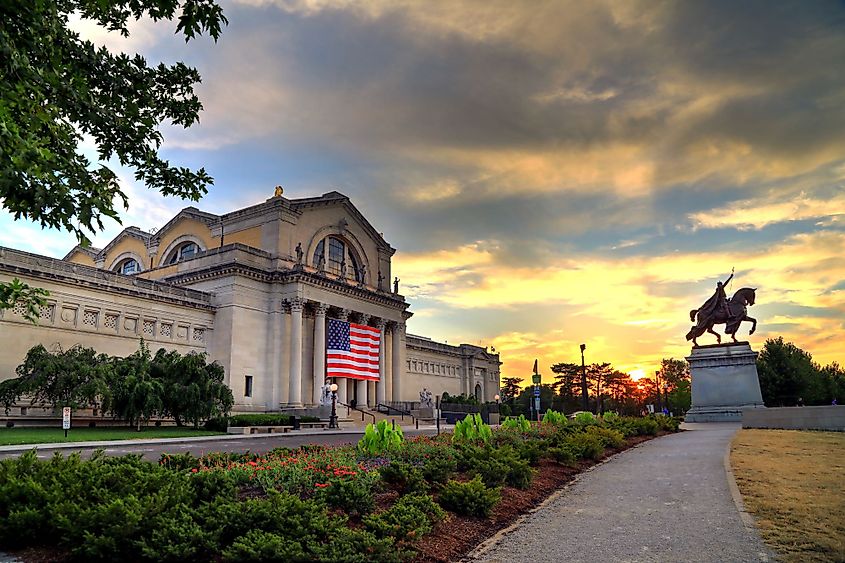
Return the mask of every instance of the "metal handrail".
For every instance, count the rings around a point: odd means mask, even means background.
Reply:
[[[385,413],[389,415],[391,410],[395,411],[399,414],[402,421],[404,421],[404,416],[409,416],[414,423],[416,428],[419,429],[419,419],[410,412],[387,405],[379,402],[376,408],[380,412],[380,408],[384,408],[387,412]]]
[[[351,410],[354,410],[361,413],[361,420],[364,421],[364,416],[366,415],[372,417],[374,426],[376,422],[376,416],[369,412],[363,410],[357,407],[354,407],[348,404],[344,403],[338,401],[336,404],[341,406],[345,406],[347,409],[347,416],[351,415],[350,414]]]

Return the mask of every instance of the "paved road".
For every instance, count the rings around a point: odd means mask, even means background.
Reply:
[[[274,434],[263,436],[239,437],[227,437],[223,439],[172,439],[168,441],[144,441],[145,443],[128,443],[122,441],[118,444],[53,448],[34,445],[17,447],[11,451],[0,451],[0,459],[19,456],[22,452],[36,447],[40,459],[50,458],[57,450],[65,455],[78,451],[87,459],[96,449],[104,449],[107,455],[117,456],[133,453],[143,454],[144,458],[153,461],[157,461],[162,453],[184,453],[189,452],[195,455],[218,451],[239,452],[248,451],[262,454],[276,447],[296,447],[307,444],[341,445],[358,442],[364,431],[356,429],[338,432],[326,431],[318,431],[298,433]],[[408,436],[436,434],[436,428],[416,429],[403,429],[404,434]]]
[[[762,543],[755,529],[744,524],[731,493],[723,458],[731,439],[740,426],[736,423],[687,424],[688,431],[654,440],[619,455],[590,471],[489,548],[475,554],[473,562],[534,563],[563,560],[570,562],[622,561],[627,562],[730,562],[771,561],[775,558]]]

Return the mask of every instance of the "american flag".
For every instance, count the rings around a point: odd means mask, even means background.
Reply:
[[[380,331],[376,328],[329,318],[328,323],[328,342],[327,349],[326,376],[379,381],[379,359]]]

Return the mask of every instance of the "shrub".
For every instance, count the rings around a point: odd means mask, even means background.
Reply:
[[[604,446],[602,441],[598,436],[584,432],[580,432],[569,436],[564,440],[564,444],[577,458],[598,460],[604,452]]]
[[[501,404],[499,408],[500,416],[505,417],[510,417],[512,414],[512,409],[510,405],[505,404]]]
[[[375,501],[371,484],[361,480],[330,479],[326,487],[319,489],[318,498],[322,498],[331,508],[339,508],[350,514],[366,514],[372,511],[375,505]]]
[[[399,462],[395,461],[379,468],[379,472],[383,480],[387,483],[396,487],[400,493],[419,492],[424,492],[426,489],[426,481],[420,469],[407,463]]]
[[[179,471],[187,470],[199,467],[199,459],[189,453],[174,454],[162,453],[159,460],[159,465],[168,469]]]
[[[448,481],[457,469],[457,463],[454,459],[445,457],[429,459],[422,467],[422,473],[425,480],[433,485],[443,485]]]
[[[654,419],[658,426],[660,430],[671,432],[678,432],[680,424],[680,419],[676,417],[671,417],[667,415],[663,414],[654,414]]]
[[[380,538],[391,537],[399,541],[413,541],[433,530],[433,524],[443,518],[445,514],[429,495],[406,495],[396,502],[393,507],[378,514],[365,517],[364,522],[366,528]]]
[[[404,441],[404,437],[402,431],[401,426],[396,425],[395,428],[385,420],[381,420],[376,425],[370,424],[366,425],[365,434],[358,443],[357,448],[360,453],[371,456],[380,455],[398,449]]]
[[[587,434],[595,436],[599,439],[604,447],[611,447],[615,448],[620,447],[624,444],[624,437],[622,433],[616,430],[597,426],[588,426],[586,429]]]
[[[519,457],[527,461],[529,465],[534,466],[538,465],[542,454],[540,444],[533,442],[525,441],[516,448]]]
[[[492,435],[492,431],[489,425],[483,422],[479,413],[468,414],[462,421],[457,421],[455,427],[453,435],[453,442],[470,442],[481,441],[485,443],[489,442]]]
[[[476,476],[473,480],[465,483],[450,480],[444,487],[439,496],[439,504],[445,508],[457,514],[470,516],[485,517],[489,516],[492,508],[500,500],[500,488],[488,489],[483,483],[480,476]]]
[[[292,418],[290,415],[278,414],[241,414],[228,417],[228,426],[238,427],[247,426],[293,426]],[[318,422],[320,418],[311,416],[300,416],[300,422]]]
[[[547,450],[551,458],[557,462],[564,465],[570,465],[574,464],[577,458],[570,447],[552,447]]]
[[[206,430],[220,432],[226,432],[228,428],[228,424],[229,420],[228,417],[215,417],[207,420],[204,424],[204,429]]]
[[[300,561],[308,558],[300,543],[277,535],[259,530],[251,530],[239,538],[228,548],[223,551],[223,561]]]

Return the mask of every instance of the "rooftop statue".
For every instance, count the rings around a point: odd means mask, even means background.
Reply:
[[[738,342],[735,335],[740,325],[744,321],[752,322],[752,327],[748,335],[755,333],[757,320],[747,315],[747,308],[755,303],[755,288],[742,288],[736,291],[729,300],[726,295],[725,287],[733,277],[733,273],[724,282],[718,281],[715,292],[701,307],[690,311],[690,320],[696,323],[686,335],[687,341],[692,340],[694,346],[698,346],[697,338],[707,331],[717,337],[717,342],[721,344],[721,336],[712,329],[715,324],[726,324],[724,332],[732,337],[733,341]]]

